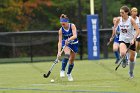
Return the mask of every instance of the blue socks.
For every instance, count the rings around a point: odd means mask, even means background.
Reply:
[[[62,69],[60,70],[65,71],[66,66],[69,59],[65,58],[62,60]]]
[[[67,75],[68,74],[70,74],[74,66],[74,62],[73,64],[69,64],[68,69]]]
[[[115,57],[119,60],[120,59],[120,55],[118,51],[114,51]]]
[[[65,71],[65,69],[69,60],[68,58],[65,58],[62,60],[62,64],[61,71]],[[68,65],[68,69],[67,74],[70,74],[74,66],[74,63]]]

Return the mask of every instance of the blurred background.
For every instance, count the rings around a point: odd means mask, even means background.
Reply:
[[[44,61],[53,60],[56,58],[57,50],[58,35],[58,31],[61,26],[59,21],[59,17],[62,13],[66,14],[69,18],[71,23],[73,23],[76,25],[78,32],[78,37],[80,41],[79,50],[78,54],[76,59],[88,59],[87,46],[87,27],[86,18],[90,13],[90,0],[0,0],[0,61],[1,63],[10,62],[29,62]],[[112,30],[112,21],[113,17],[118,16],[119,16],[119,10],[121,6],[126,5],[130,7],[130,8],[135,6],[136,7],[140,10],[140,0],[94,0],[94,13],[99,15],[99,23],[100,45],[100,58],[114,58],[114,55],[112,51],[112,45],[111,43],[109,47],[106,45],[109,40],[111,36]]]

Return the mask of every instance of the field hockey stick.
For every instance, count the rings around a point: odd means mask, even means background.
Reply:
[[[120,32],[116,32],[112,37],[112,38],[107,44],[108,47],[113,40],[114,40],[115,36],[120,34]]]
[[[111,40],[107,43],[107,46],[109,46],[111,42],[112,42],[115,37],[115,35],[114,35]]]
[[[126,56],[131,46],[130,44],[129,47],[127,49],[126,53],[119,61],[119,63],[115,69],[116,72],[117,70],[123,61],[125,57],[126,59]]]
[[[47,72],[49,73],[45,73],[44,76],[43,74],[44,78],[48,78],[50,75],[54,67],[58,62],[59,58],[57,57],[51,67],[49,71]],[[61,55],[63,53],[64,49],[66,46],[66,44],[62,49],[60,53]]]

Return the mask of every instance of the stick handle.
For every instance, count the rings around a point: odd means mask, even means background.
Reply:
[[[107,46],[109,46],[111,42],[112,42],[116,35],[114,35],[111,40],[107,43]]]
[[[61,54],[62,54],[66,46],[66,44],[62,49],[60,53]],[[55,61],[58,61],[59,59],[58,55]]]
[[[62,54],[66,46],[66,45],[62,48],[61,53]]]
[[[59,58],[57,57],[51,67],[49,71],[47,71],[49,72],[43,75],[45,77],[43,78],[48,78],[50,76],[51,72],[53,69],[56,63],[58,63]],[[66,45],[62,48],[61,53],[62,54],[66,46]]]

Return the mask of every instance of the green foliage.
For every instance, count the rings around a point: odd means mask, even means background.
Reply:
[[[108,23],[108,27],[111,28],[113,24],[112,25],[113,21],[112,23],[113,17],[116,17],[120,16],[119,11],[120,7],[124,4],[121,2],[124,2],[124,0],[116,0],[114,3],[114,0],[107,0],[107,12],[108,18],[107,16]]]
[[[60,26],[59,20],[59,16],[63,13],[67,15],[70,18],[70,22],[74,23],[78,26],[79,23],[78,18],[78,0],[0,0],[0,31],[17,31],[36,30],[58,30]],[[112,25],[112,18],[115,16],[119,16],[119,8],[123,5],[125,4],[129,6],[129,7],[134,6],[138,6],[138,4],[134,2],[131,1],[133,0],[106,0],[107,10],[107,19],[108,27],[110,28]],[[82,28],[85,29],[86,29],[86,15],[90,14],[90,0],[81,0],[81,15],[82,13],[81,20]],[[102,12],[102,0],[94,0],[95,14],[97,14],[99,15],[100,23],[100,29],[102,26],[102,19],[103,21]]]

